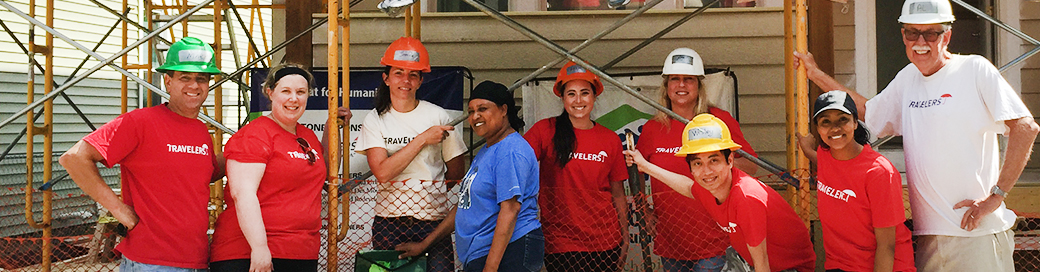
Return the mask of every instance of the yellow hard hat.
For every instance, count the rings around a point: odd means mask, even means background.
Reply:
[[[682,146],[674,156],[683,157],[689,154],[696,154],[717,151],[726,149],[733,150],[741,148],[741,146],[732,140],[729,129],[723,121],[712,115],[706,113],[695,116],[685,127],[682,136]]]

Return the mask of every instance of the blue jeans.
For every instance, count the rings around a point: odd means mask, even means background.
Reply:
[[[204,272],[208,269],[196,269],[167,266],[148,264],[137,262],[129,259],[124,256],[121,263],[119,270],[121,272]]]
[[[500,263],[498,271],[503,272],[527,272],[540,271],[544,264],[544,248],[545,240],[541,227],[529,232],[517,240],[508,244]],[[478,272],[482,271],[487,260],[487,256],[483,256],[466,263],[464,267],[464,272]]]
[[[669,272],[717,272],[721,271],[725,264],[725,255],[716,256],[697,260],[681,260],[661,257],[663,270]]]
[[[435,229],[441,221],[423,220],[417,219],[413,217],[383,217],[375,216],[372,227],[373,235],[373,248],[377,250],[394,250],[395,246],[407,242],[420,242]],[[451,239],[444,238],[432,245],[426,250],[428,254],[426,271],[433,272],[444,272],[455,271],[454,258],[454,252]]]

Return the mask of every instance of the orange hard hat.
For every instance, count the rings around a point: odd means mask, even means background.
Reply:
[[[562,97],[563,88],[566,83],[573,80],[584,80],[588,82],[592,85],[594,93],[597,96],[603,92],[604,88],[598,76],[572,61],[570,61],[562,67],[557,76],[556,82],[553,89],[554,92],[558,97]]]
[[[431,72],[428,52],[419,40],[411,37],[402,37],[391,43],[380,60],[381,65],[402,68],[410,70],[420,70],[423,72]]]

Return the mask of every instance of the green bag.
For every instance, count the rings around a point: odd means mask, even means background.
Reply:
[[[425,256],[413,257],[406,259],[399,259],[398,256],[403,252],[391,250],[370,250],[368,251],[359,251],[355,256],[355,272],[425,272],[427,260]]]

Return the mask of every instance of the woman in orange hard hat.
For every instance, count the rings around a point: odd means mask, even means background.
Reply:
[[[372,172],[378,181],[376,215],[373,224],[373,247],[378,250],[391,250],[401,243],[422,241],[445,217],[451,208],[446,180],[461,180],[465,172],[462,154],[467,150],[458,131],[449,124],[452,119],[444,109],[434,104],[416,99],[416,92],[423,81],[423,73],[431,71],[428,52],[421,42],[411,37],[402,37],[392,43],[386,51],[380,62],[384,66],[383,83],[377,90],[374,109],[364,119],[355,151],[366,156]],[[427,271],[454,271],[453,252],[450,240],[444,240],[430,246]]]
[[[561,98],[564,109],[559,116],[544,119],[534,124],[524,136],[532,147],[540,163],[540,189],[539,204],[546,242],[546,256],[545,263],[547,271],[619,271],[623,262],[623,249],[627,242],[627,205],[622,183],[628,176],[624,163],[620,138],[615,132],[593,121],[591,115],[597,97],[604,89],[599,77],[573,62],[568,62],[559,72],[553,91]]]

